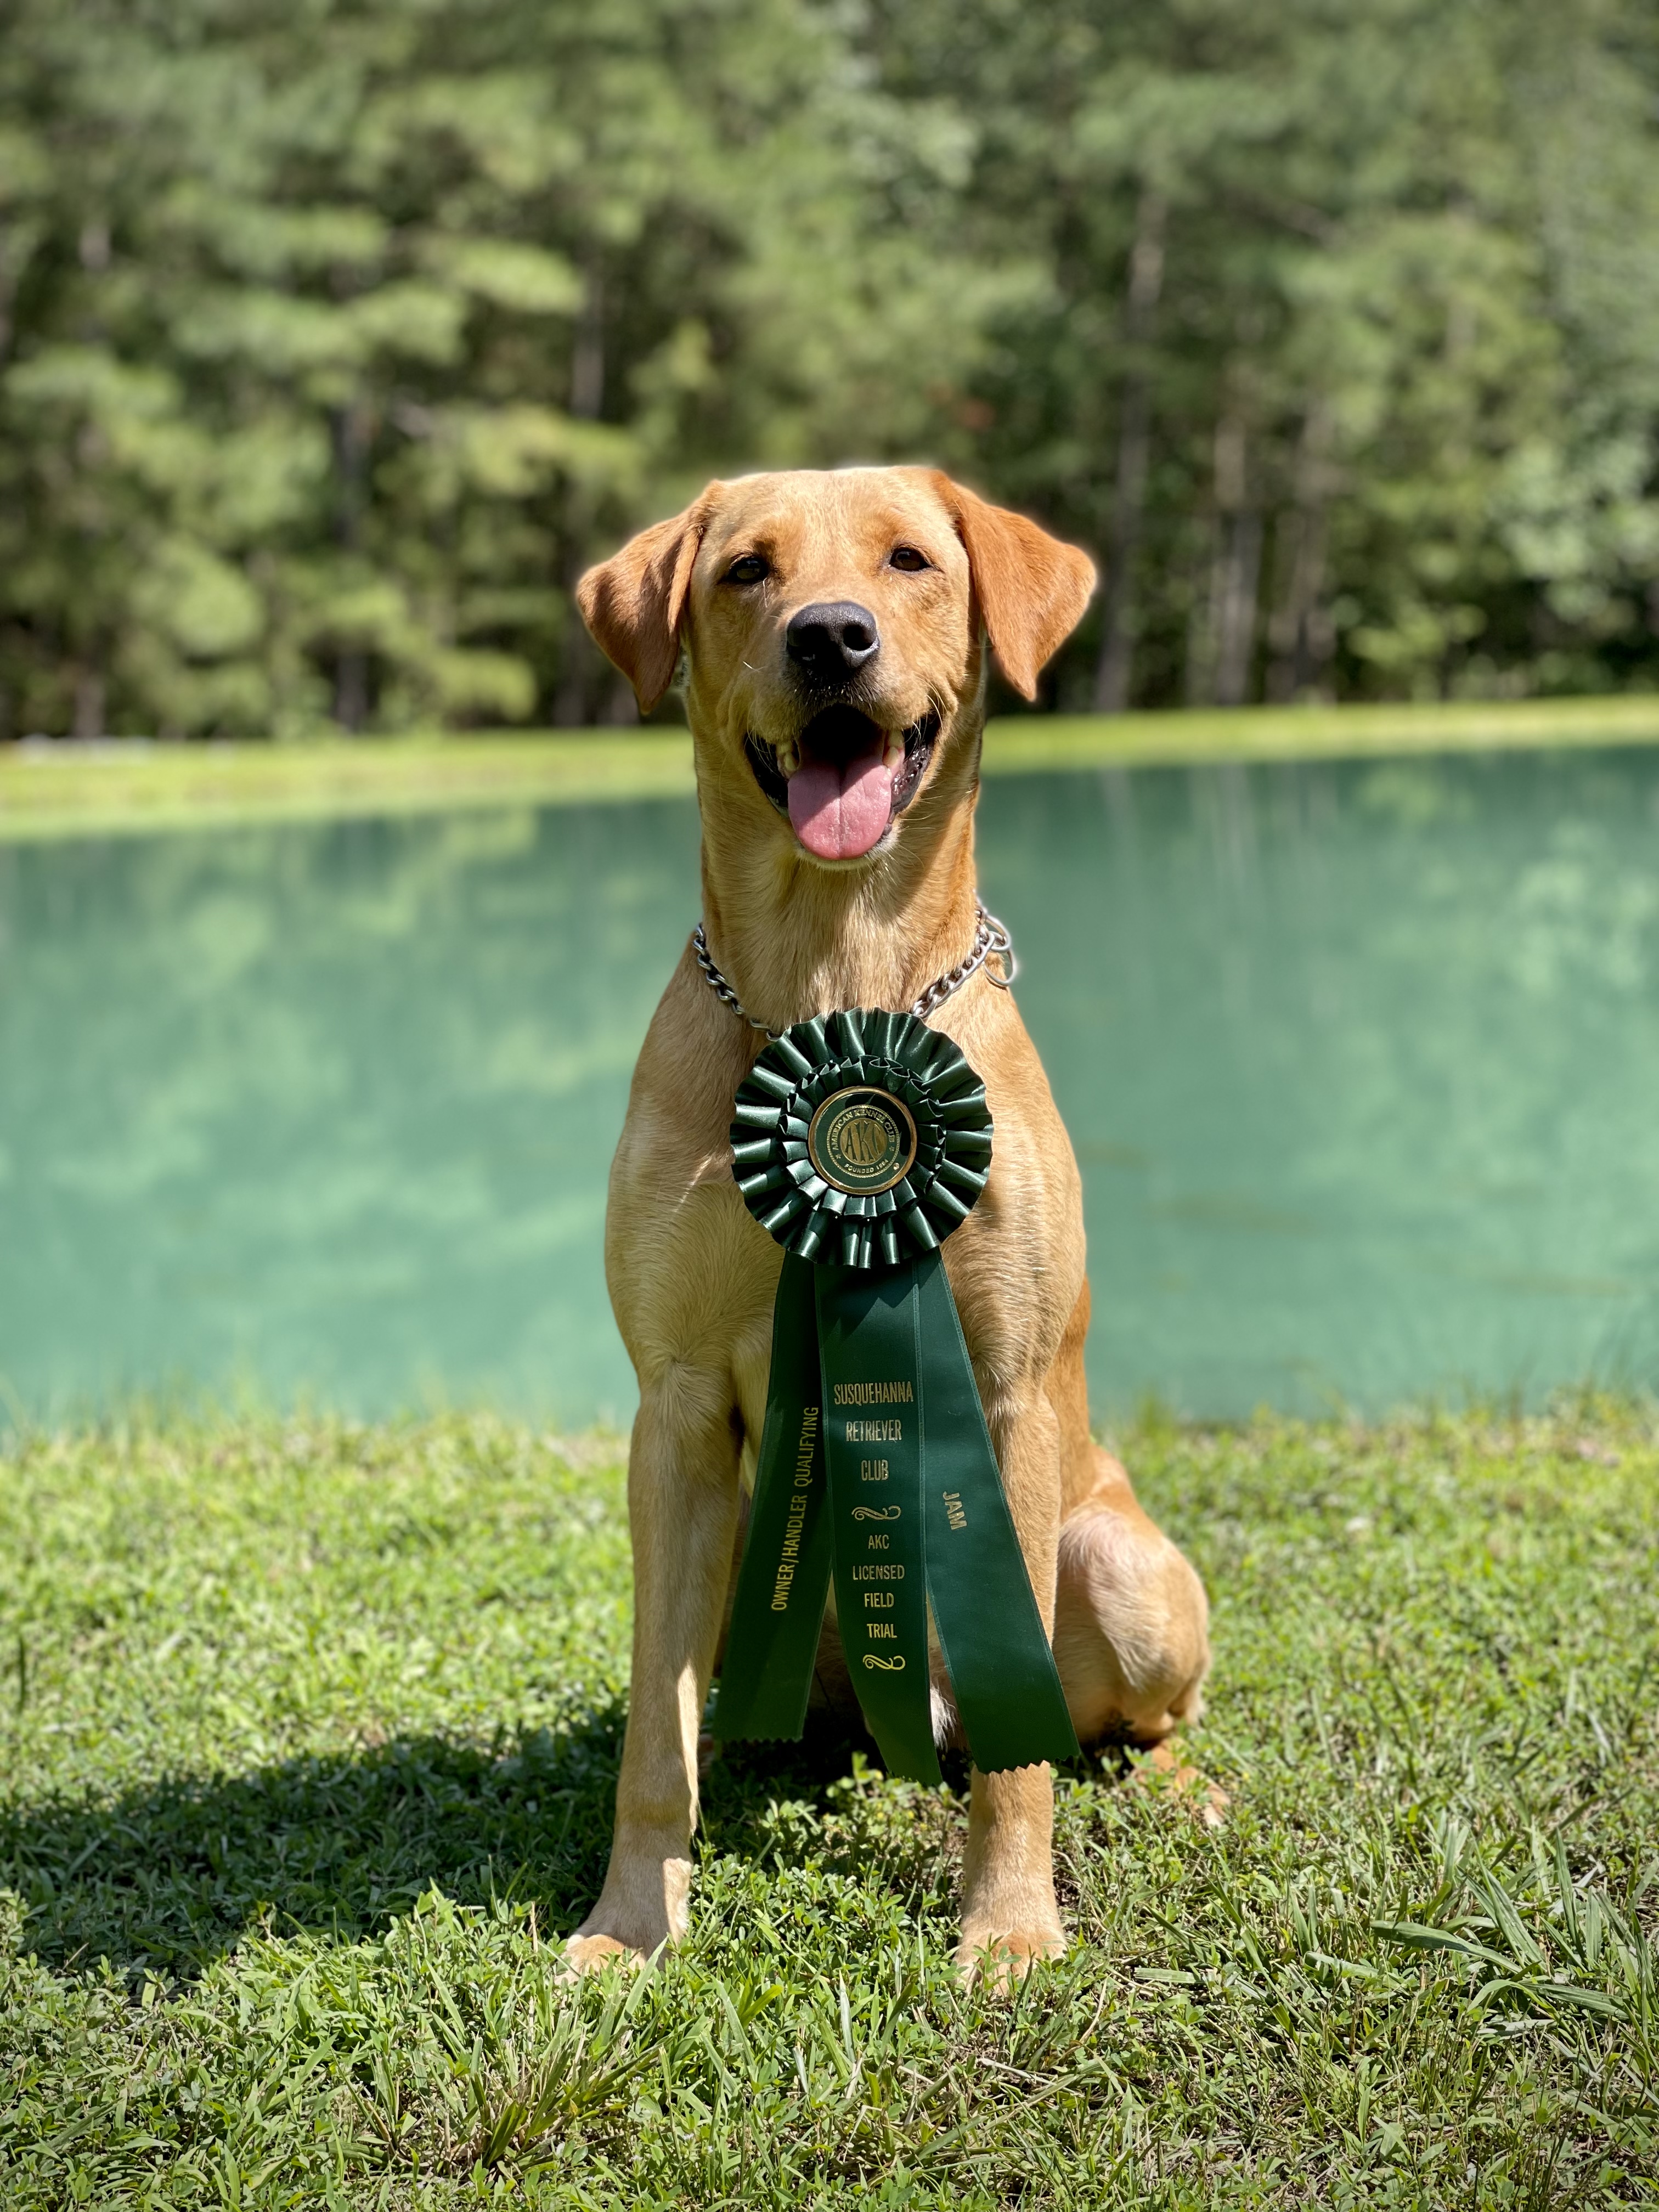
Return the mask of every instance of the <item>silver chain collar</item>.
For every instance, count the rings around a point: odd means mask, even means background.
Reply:
[[[958,991],[993,957],[1002,963],[1002,972],[987,967],[987,979],[995,988],[1009,989],[1018,972],[1010,935],[1003,923],[989,913],[975,895],[976,927],[973,945],[963,962],[930,983],[908,1011],[916,1018],[925,1019]],[[784,1033],[748,1013],[709,951],[704,924],[700,920],[692,934],[691,945],[697,964],[716,996],[739,1018],[771,1039]]]

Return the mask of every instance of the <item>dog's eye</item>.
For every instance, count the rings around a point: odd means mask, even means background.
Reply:
[[[893,550],[889,559],[889,566],[907,572],[916,572],[929,568],[933,565],[919,550],[912,546],[902,544]]]
[[[763,557],[757,554],[746,554],[735,560],[726,570],[723,581],[741,586],[757,583],[765,579],[770,573],[769,564]]]

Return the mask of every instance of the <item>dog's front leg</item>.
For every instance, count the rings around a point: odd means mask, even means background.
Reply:
[[[958,1965],[967,1974],[1024,1975],[1033,1959],[1060,1956],[1066,1946],[1054,1886],[1052,1852],[1054,1807],[1051,1769],[1046,1764],[989,1775],[973,1769]],[[988,1423],[1046,1636],[1053,1637],[1061,1489],[1059,1423],[1040,1384],[995,1395],[988,1406]]]
[[[635,1604],[630,1703],[618,1784],[612,1851],[601,1898],[566,1948],[570,1966],[583,1972],[619,1955],[637,1960],[685,1932],[692,1869],[689,1848],[697,1814],[697,1740],[720,1624],[738,1512],[740,1434],[728,1377],[677,1362],[644,1387],[632,1434],[628,1487]]]

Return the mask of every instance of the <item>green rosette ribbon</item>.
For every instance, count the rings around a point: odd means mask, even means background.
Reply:
[[[713,1728],[720,1739],[799,1737],[832,1575],[841,1637],[860,1703],[890,1772],[939,1782],[928,1671],[930,1617],[975,1765],[987,1773],[1076,1755],[1077,1743],[1010,1514],[939,1246],[969,1214],[988,1176],[994,1131],[983,1084],[956,1045],[913,1015],[857,1009],[797,1024],[770,1043],[738,1091],[732,1133],[735,1177],[750,1211],[786,1250],[775,1300],[768,1401],[753,1501]]]

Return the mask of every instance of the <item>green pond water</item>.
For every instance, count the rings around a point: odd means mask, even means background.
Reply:
[[[1582,1382],[1659,1385],[1659,752],[1577,752],[1424,762],[1026,776],[988,784],[980,814],[981,885],[1020,951],[1018,997],[1079,1149],[1088,1196],[1095,1401],[1109,1414],[1152,1394],[1193,1414],[1544,1394]],[[600,1256],[605,1176],[640,1037],[696,912],[696,817],[690,802],[652,802],[0,847],[0,1412],[38,1421],[149,1400],[317,1405],[360,1414],[476,1402],[563,1425],[629,1416],[632,1378],[608,1312]]]

